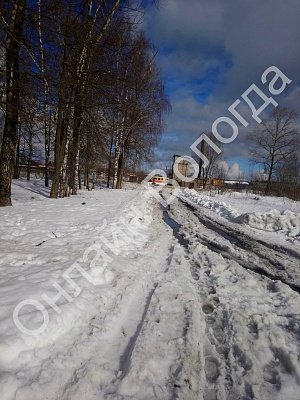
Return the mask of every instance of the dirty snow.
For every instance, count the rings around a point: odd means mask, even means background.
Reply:
[[[270,232],[278,232],[290,238],[300,240],[300,202],[293,201],[287,198],[283,198],[260,196],[245,192],[244,193],[232,192],[221,194],[214,192],[210,196],[204,193],[187,189],[182,192],[181,197],[211,210],[230,221],[248,225],[257,229]]]
[[[39,181],[26,182],[21,180],[13,183],[13,207],[0,209],[0,400],[97,400],[101,399],[124,400],[177,399],[192,400],[299,400],[300,384],[300,253],[292,249],[261,242],[261,231],[250,227],[250,221],[243,225],[234,222],[240,215],[253,212],[250,208],[242,210],[228,198],[206,198],[190,191],[183,192],[183,200],[195,204],[195,210],[176,199],[165,211],[149,194],[149,190],[111,190],[98,188],[91,192],[84,191],[70,198],[54,200],[48,198],[48,192]],[[45,309],[50,321],[45,330],[36,336],[19,331],[13,320],[13,313],[19,303],[29,299],[39,302]],[[20,321],[29,331],[42,327],[43,315],[35,306],[27,305],[20,310]],[[276,207],[279,215],[290,216],[298,210]],[[256,208],[256,212],[265,213],[269,210]]]

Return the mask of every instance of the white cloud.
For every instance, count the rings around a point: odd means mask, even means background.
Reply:
[[[249,1],[233,0],[163,0],[160,7],[146,16],[145,26],[150,37],[160,49],[159,59],[164,77],[168,82],[173,112],[167,119],[167,136],[163,137],[160,148],[167,160],[172,157],[171,151],[178,154],[190,154],[189,147],[202,131],[211,130],[212,124],[217,117],[230,115],[227,109],[253,82],[261,86],[260,79],[262,72],[271,65],[276,65],[293,81],[282,94],[275,99],[278,103],[300,111],[299,91],[300,83],[299,75],[300,55],[298,48],[300,29],[298,18],[300,11],[300,0],[253,0]],[[238,137],[234,142],[223,147],[224,157],[228,159],[235,157],[248,157],[247,132],[255,128],[257,124],[248,114],[250,124],[247,130],[241,126]],[[199,100],[202,92],[207,96],[204,100]],[[223,64],[227,57],[233,64]],[[217,70],[207,77],[211,69]],[[272,111],[273,107],[269,106],[267,111]]]
[[[244,172],[240,167],[240,165],[236,162],[231,165],[227,164],[229,163],[225,161],[220,161],[218,164],[219,166],[222,170],[225,178],[228,179],[236,180],[239,179],[244,179]]]

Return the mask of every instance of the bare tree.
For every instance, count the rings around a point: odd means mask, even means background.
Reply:
[[[291,155],[291,156],[284,160],[278,171],[278,177],[281,182],[290,184],[295,185],[299,185],[300,183],[300,161],[299,152],[297,155],[296,153]]]
[[[13,168],[15,160],[15,152],[18,141],[18,125],[20,97],[19,72],[19,55],[22,36],[25,8],[25,0],[16,0],[12,2],[10,13],[10,20],[7,27],[6,48],[6,66],[5,115],[5,120],[0,159],[0,206],[7,206],[11,205],[11,184]]]
[[[52,114],[50,96],[50,87],[47,73],[46,69],[45,52],[43,36],[42,28],[41,13],[41,0],[37,0],[38,16],[38,34],[40,63],[39,64],[40,75],[42,82],[43,90],[42,88],[43,96],[42,106],[43,112],[44,136],[45,169],[45,187],[49,187],[49,168],[51,145],[51,116]]]
[[[218,175],[220,171],[219,170],[218,162],[220,158],[220,154],[218,153],[210,146],[203,140],[201,143],[201,147],[200,152],[207,158],[208,162],[207,166],[205,168],[202,158],[199,159],[199,168],[198,179],[202,180],[203,189],[205,189],[208,182],[210,178],[212,178],[214,174]],[[210,140],[216,143],[218,141],[215,137],[212,132],[206,133],[206,135]],[[218,146],[220,147],[219,141]]]
[[[228,168],[226,161],[222,160],[223,159],[218,159],[214,167],[213,177],[217,179],[224,180],[229,179]]]
[[[268,177],[265,190],[265,194],[269,193],[272,181],[280,166],[286,160],[294,155],[299,149],[299,130],[296,124],[297,114],[293,111],[283,108],[276,108],[269,117],[263,120],[256,130],[250,133],[248,137],[251,143],[250,155],[251,159],[254,163],[263,165],[263,166],[267,172]]]
[[[155,52],[142,33],[139,25],[143,12],[142,3],[129,0],[82,0],[78,2],[71,0],[37,0],[29,2],[25,0],[13,0],[1,4],[1,21],[5,23],[0,28],[0,116],[5,122],[5,127],[0,129],[1,154],[0,165],[0,205],[10,205],[12,169],[15,165],[15,179],[19,176],[19,161],[28,163],[28,173],[32,158],[40,152],[38,159],[45,158],[45,186],[49,186],[51,158],[54,154],[53,175],[50,197],[55,198],[76,193],[80,180],[80,171],[85,172],[86,181],[95,168],[108,170],[116,188],[121,186],[125,168],[135,165],[148,157],[162,130],[162,111],[168,108],[158,70],[155,65]]]
[[[76,178],[78,170],[78,165],[81,135],[84,116],[84,107],[92,59],[97,55],[97,48],[108,31],[115,15],[121,4],[120,0],[115,0],[112,2],[94,1],[89,0],[82,3],[80,11],[77,16],[77,10],[68,14],[64,26],[66,30],[64,34],[63,47],[63,68],[60,81],[58,116],[57,123],[55,145],[54,174],[50,197],[54,198],[59,195],[59,188],[62,181],[61,173],[65,158],[67,159],[67,168],[63,183],[64,189],[68,193],[77,194]],[[67,98],[64,88],[64,84],[70,85]],[[71,136],[69,141],[67,132],[71,127]],[[70,76],[72,76],[72,82],[70,82]],[[65,194],[60,191],[62,196]]]
[[[121,87],[120,100],[118,114],[119,128],[116,135],[114,174],[114,188],[121,188],[125,168],[128,161],[134,159],[140,162],[146,159],[153,147],[157,142],[163,127],[162,114],[169,110],[169,102],[165,95],[164,90],[155,61],[155,53],[153,53],[151,46],[143,34],[139,34],[138,36],[133,38],[132,45],[127,57],[123,60],[126,79]]]

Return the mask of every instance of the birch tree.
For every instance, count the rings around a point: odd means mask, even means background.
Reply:
[[[5,60],[6,64],[5,109],[5,118],[3,136],[0,157],[0,206],[11,206],[11,184],[15,155],[18,139],[18,124],[20,96],[19,64],[20,50],[25,11],[25,0],[14,0],[11,4],[10,15],[6,35]]]
[[[45,187],[49,187],[49,168],[51,145],[51,127],[52,115],[51,104],[50,87],[48,79],[48,75],[46,69],[45,51],[44,44],[42,24],[41,5],[41,0],[37,0],[38,16],[38,35],[40,67],[40,73],[42,84],[43,90],[42,88],[43,95],[42,106],[43,114],[44,136],[44,143],[45,165]]]
[[[80,25],[84,32],[84,37],[83,41],[78,41],[73,59],[73,62],[76,67],[69,95],[69,108],[67,114],[63,116],[62,103],[59,103],[55,145],[54,174],[50,197],[56,198],[59,193],[59,185],[61,181],[61,168],[66,151],[67,135],[67,131],[70,121],[67,115],[69,115],[72,107],[74,111],[73,116],[72,136],[68,162],[68,169],[66,186],[69,186],[71,194],[77,194],[77,189],[75,182],[77,161],[79,158],[79,147],[84,111],[84,103],[86,94],[90,63],[98,44],[99,44],[111,25],[113,18],[120,6],[121,0],[116,0],[108,3],[102,1],[94,2],[90,0],[83,4],[83,10],[80,10],[80,14],[84,13]],[[78,27],[76,20],[70,16],[72,20],[71,25],[65,24],[71,28],[66,35],[72,35],[72,28]],[[68,48],[64,47],[64,57],[67,57]],[[64,73],[69,73],[65,69]],[[62,92],[59,93],[64,96]]]
[[[126,163],[129,158],[135,157],[135,160],[140,162],[147,158],[146,154],[150,154],[151,148],[157,143],[163,128],[162,114],[169,110],[169,103],[165,95],[164,90],[155,61],[155,56],[150,45],[143,34],[140,34],[133,39],[132,48],[125,63],[125,74],[126,78],[122,87],[120,110],[121,117],[118,126],[119,126],[116,143],[114,175],[115,176],[114,185],[115,188],[121,188]]]

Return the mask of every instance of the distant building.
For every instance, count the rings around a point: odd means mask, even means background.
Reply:
[[[254,180],[257,181],[262,182],[266,182],[268,179],[268,174],[264,171],[259,171],[254,174]]]
[[[123,180],[127,182],[135,183],[138,182],[138,178],[136,174],[134,173],[127,173],[126,175],[125,173]]]
[[[219,187],[223,187],[224,185],[224,180],[222,179],[217,179],[213,178],[211,181],[211,185],[214,186]]]
[[[180,179],[182,175],[183,177],[187,177],[188,176],[189,168],[189,162],[183,159],[178,163],[177,164],[177,169],[181,176],[180,176],[177,176],[174,170],[174,167],[176,159],[182,156],[177,155],[173,155],[172,174],[172,179],[176,180],[179,184],[181,186],[186,187],[190,187],[189,182],[182,181],[181,179]]]
[[[211,185],[217,187],[221,188],[236,189],[246,189],[250,186],[250,182],[245,180],[231,180],[215,179],[215,178],[211,180]]]
[[[243,180],[224,180],[224,187],[232,189],[246,189],[249,187],[250,183],[250,182]]]
[[[18,176],[23,178],[28,177],[28,172],[30,177],[37,179],[43,179],[45,176],[45,172],[46,166],[39,161],[33,160],[32,159],[30,166],[26,164],[19,164],[17,168],[18,168]],[[52,162],[50,162],[48,168],[48,172],[50,176],[50,179],[52,179],[52,175],[53,173],[54,167]]]

